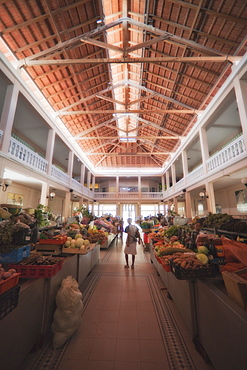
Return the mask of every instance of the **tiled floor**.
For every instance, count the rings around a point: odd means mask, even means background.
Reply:
[[[165,291],[162,290],[163,284],[157,274],[154,265],[150,262],[149,253],[144,251],[142,246],[138,246],[138,252],[136,259],[135,270],[123,268],[125,263],[122,243],[119,239],[116,244],[107,249],[101,251],[100,262],[94,267],[92,272],[87,279],[95,280],[87,293],[90,297],[87,300],[79,328],[69,342],[58,365],[57,370],[65,370],[69,369],[76,370],[86,369],[91,370],[97,369],[118,370],[125,369],[132,370],[176,370],[180,369],[203,370],[213,370],[211,366],[206,364],[202,358],[196,351],[184,324],[181,320],[172,301],[167,298],[166,305],[171,311],[176,320],[176,324],[167,322],[170,333],[164,338],[157,315],[151,284],[157,285],[158,280],[158,294],[165,296]],[[81,288],[86,295],[87,280]],[[179,334],[173,331],[173,328],[179,328]]]

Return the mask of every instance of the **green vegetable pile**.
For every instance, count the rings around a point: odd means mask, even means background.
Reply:
[[[179,231],[182,229],[186,230],[185,231],[185,233],[187,233],[191,231],[191,227],[187,225],[173,225],[169,227],[164,233],[167,238],[171,238],[173,236],[177,236],[179,235]]]
[[[208,216],[205,219],[202,224],[202,227],[207,228],[212,228],[217,227],[215,228],[220,228],[221,225],[230,221],[233,220],[233,217],[225,213],[223,214],[213,214],[210,212]]]

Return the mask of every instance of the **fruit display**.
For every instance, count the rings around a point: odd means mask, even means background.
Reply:
[[[106,241],[109,234],[108,232],[100,230],[90,229],[92,230],[88,230],[87,237],[87,238],[90,242],[91,243],[97,243],[102,244]]]
[[[16,274],[16,270],[15,269],[11,269],[5,270],[2,266],[2,264],[0,264],[0,282],[8,279],[14,274]]]
[[[65,243],[64,244],[64,248],[68,248],[87,249],[90,244],[90,242],[88,239],[84,239],[81,234],[77,233],[74,239],[71,237],[67,237],[67,239]]]
[[[169,262],[175,265],[179,266],[184,269],[192,269],[192,270],[201,268],[206,265],[208,264],[208,259],[201,260],[199,255],[195,253],[191,252],[187,253],[176,252],[171,256],[165,256],[164,259],[169,260]],[[207,256],[203,254],[202,254],[205,258]]]
[[[149,232],[148,236],[149,238],[154,240],[157,241],[162,241],[166,240],[166,241],[170,240],[166,237],[165,230],[162,228],[158,229],[158,230],[153,232]]]

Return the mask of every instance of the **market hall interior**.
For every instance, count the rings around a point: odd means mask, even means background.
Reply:
[[[38,357],[36,353],[31,353],[18,370],[40,370],[46,369],[67,370],[98,369],[119,370],[123,369],[136,370],[168,370],[172,369],[201,370],[214,370],[213,364],[208,363],[196,349],[191,336],[174,303],[150,258],[150,252],[145,249],[142,244],[137,246],[137,255],[134,269],[124,267],[125,263],[124,250],[126,235],[124,233],[123,242],[117,237],[109,248],[100,250],[100,259],[80,287],[84,308],[79,327],[71,338],[62,348],[54,350],[51,341],[47,340],[47,345],[43,346]]]

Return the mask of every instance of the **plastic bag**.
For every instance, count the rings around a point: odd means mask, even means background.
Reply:
[[[60,348],[75,332],[79,325],[83,309],[82,294],[77,286],[79,286],[76,280],[70,276],[69,276],[61,281],[61,286],[57,294],[56,299],[57,308],[56,309],[53,318],[53,322],[51,327],[53,334],[53,348]]]

